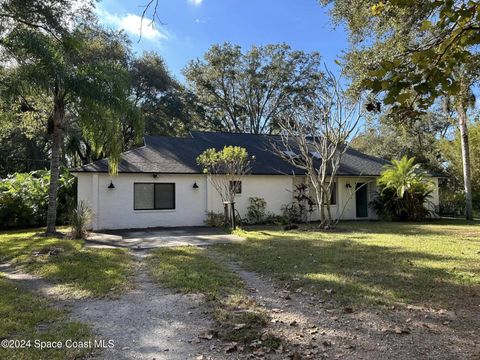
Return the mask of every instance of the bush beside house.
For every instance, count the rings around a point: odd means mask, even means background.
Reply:
[[[46,216],[48,204],[48,194],[50,174],[48,170],[38,170],[27,173],[17,173],[7,176],[7,178],[0,180],[0,228],[10,228],[27,227],[44,226],[46,222]],[[58,208],[58,222],[61,224],[68,222],[68,217],[76,203],[76,190],[75,179],[69,172],[65,170],[60,177],[59,181]]]
[[[401,160],[392,160],[392,164],[386,166],[381,176],[378,180],[378,190],[377,195],[374,200],[370,202],[370,207],[383,219],[387,219],[397,221],[420,221],[430,217],[434,214],[427,206],[434,186],[428,178],[428,173],[421,169],[419,164],[414,163],[414,158],[403,157]]]

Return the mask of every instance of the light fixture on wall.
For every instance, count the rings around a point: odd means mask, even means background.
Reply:
[[[111,179],[110,185],[109,183],[108,189],[114,189],[115,187],[112,180]]]
[[[194,189],[198,189],[199,187],[197,183],[195,182],[197,181],[195,181],[192,187]]]
[[[346,188],[351,188],[352,187],[350,183],[347,183],[346,186]]]

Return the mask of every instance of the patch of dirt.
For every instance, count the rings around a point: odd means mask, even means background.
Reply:
[[[74,306],[72,310],[73,319],[93,324],[95,332],[100,334],[106,340],[112,339],[115,343],[115,348],[103,350],[98,356],[99,359],[193,359],[201,354],[208,354],[215,341],[208,341],[199,337],[200,334],[208,332],[212,326],[210,310],[205,303],[204,297],[200,295],[186,295],[175,293],[158,287],[150,278],[143,260],[147,252],[136,252],[137,262],[137,267],[134,279],[134,288],[126,294],[115,300],[95,299],[82,301]]]
[[[473,308],[454,311],[446,309],[436,309],[416,307],[410,307],[406,309],[384,308],[361,309],[337,307],[331,299],[331,292],[326,288],[325,295],[319,296],[301,290],[291,291],[287,286],[283,287],[274,281],[242,269],[239,264],[232,263],[228,266],[239,274],[248,287],[250,296],[261,306],[267,310],[271,320],[266,331],[280,338],[284,345],[281,349],[260,355],[266,358],[278,358],[279,353],[284,353],[283,358],[298,359],[457,359],[480,359],[480,315]]]

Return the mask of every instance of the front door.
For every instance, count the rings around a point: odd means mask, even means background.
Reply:
[[[356,186],[356,217],[359,218],[364,218],[368,217],[368,206],[367,185],[364,183],[357,183]]]

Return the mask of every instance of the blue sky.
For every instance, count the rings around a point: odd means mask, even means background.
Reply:
[[[145,50],[158,52],[165,60],[172,74],[182,80],[181,70],[191,60],[202,56],[212,44],[228,41],[246,48],[254,44],[262,44],[286,42],[295,49],[307,51],[318,51],[322,56],[325,63],[334,71],[339,70],[334,61],[348,45],[346,34],[342,28],[334,29],[326,9],[320,6],[316,0],[159,0],[158,14],[163,24],[157,24],[156,28],[149,27],[147,21],[143,23],[142,37],[139,42],[140,15],[147,0],[103,0],[97,4],[97,12],[103,24],[114,29],[124,29],[131,37],[135,51],[140,53]]]

